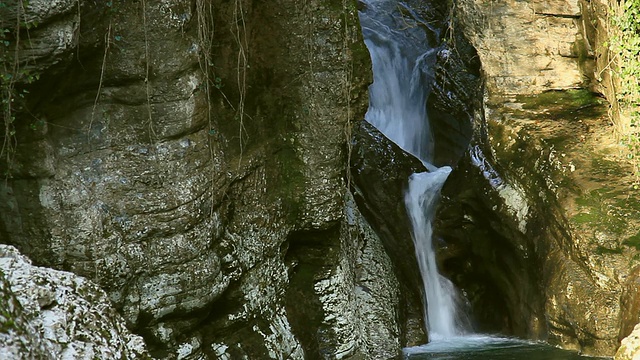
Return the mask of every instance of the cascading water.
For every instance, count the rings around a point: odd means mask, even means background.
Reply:
[[[432,165],[433,143],[426,111],[426,103],[433,81],[433,68],[436,58],[435,41],[430,43],[429,34],[438,39],[439,34],[406,5],[398,0],[363,0],[365,7],[359,14],[366,44],[372,56],[374,82],[370,88],[370,106],[366,115],[367,120],[403,149],[420,159],[429,171],[410,175],[405,201],[413,229],[413,237],[426,297],[425,319],[431,340],[429,344],[404,349],[405,358],[409,360],[428,360],[514,359],[521,358],[536,360],[587,360],[576,353],[563,350],[541,343],[482,335],[466,335],[462,337],[467,322],[457,309],[458,298],[456,289],[450,281],[439,274],[432,244],[432,221],[440,190],[451,170],[448,166],[439,168]]]
[[[463,333],[456,311],[457,291],[451,282],[439,274],[432,244],[432,220],[440,190],[450,172],[450,167],[437,168],[431,164],[433,156],[433,141],[426,111],[426,101],[434,79],[433,70],[436,58],[436,50],[429,45],[428,31],[437,38],[437,33],[411,9],[400,2],[392,0],[367,0],[365,9],[359,12],[364,38],[372,58],[374,82],[369,88],[370,102],[365,119],[406,151],[420,159],[429,171],[412,175],[409,179],[409,186],[405,196],[405,202],[413,229],[413,238],[426,296],[425,318],[430,338],[434,340],[452,337]]]
[[[456,288],[448,279],[439,274],[432,242],[432,221],[440,190],[451,171],[451,167],[442,167],[432,172],[414,173],[409,179],[409,187],[405,197],[405,202],[411,221],[413,229],[413,237],[416,255],[421,273],[427,302],[425,319],[427,323],[430,339],[435,340],[461,335],[464,331],[457,317],[461,317],[457,310],[458,297]]]
[[[372,57],[374,82],[369,88],[370,104],[365,119],[406,151],[429,164],[432,157],[433,143],[426,112],[426,103],[433,77],[431,69],[436,60],[435,51],[430,48],[424,30],[418,27],[418,20],[403,18],[398,9],[402,4],[392,0],[369,0],[365,9],[359,13],[365,42]],[[412,13],[411,8],[403,8]],[[415,19],[420,18],[414,14]]]

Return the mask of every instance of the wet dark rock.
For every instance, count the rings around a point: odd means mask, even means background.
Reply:
[[[435,141],[433,160],[435,166],[442,166],[446,165],[455,167],[466,152],[474,132],[481,130],[474,126],[474,114],[482,109],[481,93],[482,89],[482,81],[480,74],[480,64],[477,52],[461,32],[452,32],[448,29],[443,35],[447,40],[439,47],[435,69],[435,82],[427,103],[429,120]]]
[[[408,219],[403,199],[409,176],[416,172],[422,172],[426,170],[420,161],[402,150],[364,120],[354,131],[353,147],[351,165],[355,197],[360,209],[379,235],[386,251],[392,260],[396,272],[405,288],[403,290],[406,314],[404,321],[408,324],[422,324],[421,278],[415,258],[415,252],[410,232],[411,226]],[[413,328],[411,332],[411,339],[406,340],[411,344],[417,344],[423,337],[418,333],[422,330]]]
[[[538,270],[539,266],[535,252],[531,249],[532,245],[525,236],[517,231],[517,224],[491,208],[502,201],[491,187],[478,169],[468,165],[472,160],[465,156],[458,167],[453,171],[443,190],[443,198],[436,226],[436,236],[442,238],[446,246],[439,250],[439,259],[443,273],[448,275],[466,294],[476,330],[484,332],[496,332],[524,337],[539,337],[544,330],[538,328],[543,311],[542,287]]]

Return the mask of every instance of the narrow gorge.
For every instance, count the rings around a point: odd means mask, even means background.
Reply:
[[[512,346],[539,353],[540,359],[579,359],[578,354],[631,360],[640,349],[640,217],[637,109],[633,27],[624,21],[640,9],[634,1],[540,0],[525,1],[327,0],[232,0],[0,0],[0,75],[2,96],[0,180],[0,359],[437,359],[455,349],[485,346],[492,352]]]

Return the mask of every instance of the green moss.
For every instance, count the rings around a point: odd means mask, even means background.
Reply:
[[[530,144],[528,141],[527,134],[528,130],[525,126],[517,133],[508,130],[500,123],[494,121],[491,125],[491,130],[495,143],[504,144],[508,144],[512,141],[516,142],[508,147],[497,146],[495,149],[498,158],[506,164],[510,164],[509,167],[513,169],[517,169],[525,167],[529,164],[533,164],[537,155],[535,152],[527,151]]]
[[[630,247],[634,247],[636,250],[640,250],[640,230],[638,233],[630,237],[623,241],[623,245]]]
[[[303,172],[304,164],[299,158],[295,150],[295,140],[291,139],[285,139],[285,145],[275,152],[274,157],[276,161],[272,170],[276,170],[275,178],[277,182],[273,188],[276,189],[272,194],[282,199],[284,208],[290,219],[296,219],[300,213],[302,205],[302,196],[305,186],[305,177]]]
[[[543,138],[544,143],[548,145],[549,147],[552,146],[556,149],[563,149],[567,144],[571,143],[575,140],[575,136],[565,135],[559,135],[561,136],[556,136],[544,139]]]
[[[622,235],[627,228],[627,222],[624,217],[629,213],[625,208],[618,206],[617,192],[613,191],[607,191],[607,189],[599,189],[588,193],[576,199],[576,204],[580,207],[582,211],[570,219],[575,225],[582,226],[588,226],[594,229],[617,235]]]
[[[565,91],[550,91],[535,95],[517,95],[516,101],[523,104],[522,108],[526,110],[544,111],[544,118],[563,119],[569,119],[569,120],[600,117],[606,113],[606,108],[604,105],[604,100],[587,90],[567,90]]]
[[[581,213],[579,214],[574,216],[572,219],[575,223],[580,224],[584,224],[591,223],[597,221],[597,216],[593,214],[589,213]]]
[[[369,66],[370,62],[371,62],[370,58],[370,54],[364,43],[360,44],[359,42],[354,42],[351,47],[352,59],[353,63],[358,66]]]
[[[523,103],[523,109],[537,109],[550,106],[560,105],[568,107],[580,107],[595,104],[599,104],[601,100],[588,90],[567,90],[565,91],[549,91],[535,95],[519,95],[516,97],[517,101]]]
[[[628,191],[625,189],[619,189],[603,187],[587,193],[576,199],[576,204],[581,212],[571,218],[571,222],[584,230],[609,234],[616,238],[621,239],[628,236],[621,244],[635,249],[640,250],[640,231],[634,235],[629,236],[629,219],[637,219],[640,215],[640,201],[634,197],[628,196]],[[594,250],[598,255],[617,254],[622,253],[622,247],[616,247],[612,248],[608,247],[599,246]],[[602,165],[610,165],[616,168],[615,164],[599,164]]]
[[[601,156],[594,155],[592,159],[592,174],[597,175],[609,176],[622,177],[628,173],[618,162],[607,159]]]
[[[613,249],[601,246],[598,246],[596,249],[595,253],[599,255],[612,254],[620,254],[622,253],[622,249],[620,248],[615,248]]]
[[[362,38],[361,28],[359,20],[357,5],[357,1],[353,0],[345,1],[344,8],[341,1],[340,10],[345,13],[344,18],[346,20],[347,32],[352,35],[347,39],[349,42],[349,48],[351,55],[351,64],[358,68],[363,66],[368,67],[370,66],[370,54]],[[369,70],[361,69],[364,71],[359,71],[356,68],[357,73],[364,73]],[[341,26],[345,26],[344,22]]]
[[[356,2],[351,0],[347,0],[346,2],[342,0],[326,0],[324,3],[329,9],[334,11],[338,13],[339,14],[352,8],[355,8]]]

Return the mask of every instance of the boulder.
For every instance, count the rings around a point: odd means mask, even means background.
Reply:
[[[640,358],[640,324],[636,325],[631,333],[621,341],[620,347],[615,354],[614,360],[636,360]]]
[[[31,261],[12,246],[0,245],[0,295],[3,304],[3,312],[0,317],[0,356],[4,359],[68,359],[89,358],[112,359],[150,359],[143,339],[128,330],[122,317],[115,309],[109,300],[106,293],[90,280],[71,273],[31,265]]]

